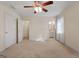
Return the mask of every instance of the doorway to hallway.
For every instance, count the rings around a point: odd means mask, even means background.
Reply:
[[[29,29],[30,21],[24,20],[23,29],[23,39],[29,39]]]
[[[54,20],[50,20],[49,23],[49,38],[55,38],[55,34],[56,28],[55,27],[56,25],[55,20],[57,19],[52,19]]]

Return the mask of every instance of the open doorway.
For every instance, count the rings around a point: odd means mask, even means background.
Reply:
[[[28,41],[29,37],[29,24],[30,22],[26,20],[24,20],[23,31],[23,39],[27,39]]]
[[[55,26],[55,19],[51,20],[49,22],[49,38],[55,38],[55,29],[56,31]]]

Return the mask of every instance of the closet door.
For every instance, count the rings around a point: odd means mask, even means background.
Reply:
[[[5,14],[5,48],[7,48],[14,44],[15,42],[16,44],[16,20],[14,16],[10,14]]]

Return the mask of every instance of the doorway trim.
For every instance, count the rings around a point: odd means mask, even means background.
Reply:
[[[18,18],[16,18],[16,42],[18,45]]]

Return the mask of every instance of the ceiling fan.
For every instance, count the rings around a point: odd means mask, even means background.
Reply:
[[[44,11],[44,12],[48,12],[48,10],[44,7],[52,4],[53,4],[53,1],[41,2],[43,1],[34,1],[34,4],[31,6],[24,6],[24,8],[34,8],[35,10],[34,11],[35,15],[36,13]]]

